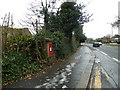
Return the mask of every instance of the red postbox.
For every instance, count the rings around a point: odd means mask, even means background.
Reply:
[[[49,56],[53,56],[52,49],[52,42],[49,42]]]

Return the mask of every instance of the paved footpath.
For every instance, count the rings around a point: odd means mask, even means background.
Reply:
[[[93,67],[95,55],[93,53],[87,46],[80,46],[82,47],[78,48],[77,52],[71,56],[66,60],[62,62],[59,62],[55,64],[51,67],[50,67],[43,72],[45,73],[35,76],[34,76],[28,79],[19,81],[19,82],[14,83],[11,85],[4,87],[5,88],[87,88],[89,80],[91,73],[91,71]]]

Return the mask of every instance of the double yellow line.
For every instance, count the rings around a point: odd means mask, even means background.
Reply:
[[[94,88],[102,88],[101,77],[101,71],[99,66],[97,66],[96,69],[95,81]]]
[[[99,88],[100,90],[102,88],[101,75],[101,70],[99,66],[96,66],[95,68],[95,72],[94,77],[91,77],[89,86],[90,90],[92,90],[92,88],[97,89]]]

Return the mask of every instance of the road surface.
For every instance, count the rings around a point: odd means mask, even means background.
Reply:
[[[120,60],[120,55],[117,54],[119,54],[118,50],[119,52],[120,48],[119,46],[112,46],[104,45],[104,44],[99,47],[95,47],[95,49],[99,50],[99,51],[105,55],[106,55],[114,59],[115,60],[119,60],[120,62],[119,58]],[[92,44],[85,44],[87,45],[92,47]]]
[[[118,59],[119,58],[118,55],[118,47],[114,46],[109,46],[103,45],[100,47],[92,47],[92,46],[91,44],[87,44],[88,47],[92,50],[96,57],[96,61],[99,62],[99,66],[101,75],[100,79],[101,77],[101,87],[104,88],[115,88],[120,87],[119,83],[118,83],[120,80],[120,78],[117,76],[120,75],[120,72],[117,71],[120,70],[118,66],[119,66],[120,62]],[[97,72],[96,67],[96,65],[94,69],[96,70],[95,74]]]

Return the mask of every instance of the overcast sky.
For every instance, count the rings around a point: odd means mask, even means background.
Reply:
[[[90,1],[90,3],[87,8],[88,12],[93,13],[93,17],[91,18],[95,19],[93,21],[86,24],[85,23],[84,30],[84,34],[85,32],[87,36],[91,38],[96,38],[105,36],[109,34],[111,35],[111,29],[113,29],[113,35],[116,34],[118,34],[118,29],[116,28],[111,28],[111,27],[110,23],[114,22],[117,18],[118,14],[118,1],[120,1],[120,0],[82,0],[88,2]]]
[[[105,36],[109,34],[111,34],[111,27],[110,23],[114,22],[117,18],[116,17],[118,14],[118,1],[120,1],[120,0],[77,0],[77,2],[81,2],[81,1],[86,4],[88,4],[86,8],[88,13],[93,13],[93,17],[92,17],[94,20],[90,22],[85,24],[84,27],[84,32],[88,38],[95,38],[93,39]],[[30,3],[35,0],[0,0],[0,24],[2,23],[2,19],[1,18],[5,16],[5,13],[11,12],[9,13],[13,14],[13,19],[15,23],[15,27],[19,27],[18,21],[19,21],[24,18],[25,18],[26,15],[28,10],[26,9],[28,8]],[[117,29],[114,29],[113,27],[114,34],[118,33]]]

